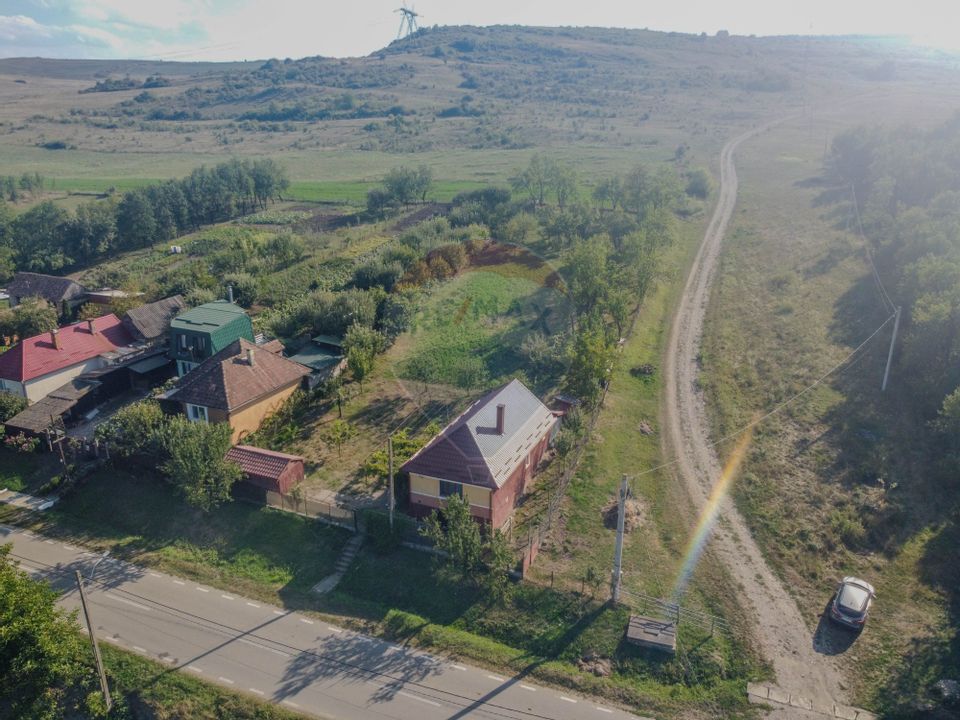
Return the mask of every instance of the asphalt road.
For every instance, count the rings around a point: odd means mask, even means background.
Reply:
[[[109,558],[95,564],[101,557],[59,540],[48,539],[17,528],[0,525],[0,544],[13,543],[13,555],[23,570],[46,580],[62,593],[61,604],[70,609],[80,606],[73,571],[94,579],[84,584],[97,638],[167,664],[170,668],[298,711],[326,718],[422,720],[472,718],[504,720],[565,720],[634,718],[630,714],[578,694],[537,685],[521,676],[510,677],[414,650],[327,624],[318,618],[300,614]]]

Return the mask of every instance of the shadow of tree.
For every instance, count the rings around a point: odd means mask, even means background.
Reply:
[[[435,658],[380,640],[359,635],[343,634],[324,639],[317,649],[304,650],[293,656],[285,669],[281,684],[275,695],[276,700],[287,698],[314,684],[335,679],[340,684],[346,682],[359,683],[370,682],[378,687],[370,696],[370,703],[380,703],[392,700],[405,685],[420,683],[432,676],[440,676],[444,670],[443,664]]]

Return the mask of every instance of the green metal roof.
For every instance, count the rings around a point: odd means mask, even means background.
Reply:
[[[313,343],[327,345],[339,348],[342,348],[343,342],[342,338],[330,335],[319,335],[312,338],[311,341]]]
[[[289,359],[316,370],[322,370],[339,362],[344,356],[340,353],[333,352],[316,344],[311,342]]]
[[[238,306],[225,300],[221,300],[203,304],[189,310],[174,318],[171,322],[171,329],[191,330],[205,332],[211,332],[235,321],[238,316],[243,316],[247,313]]]

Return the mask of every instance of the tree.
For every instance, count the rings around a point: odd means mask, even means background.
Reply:
[[[153,463],[158,459],[162,448],[163,431],[167,418],[156,400],[143,400],[121,408],[108,420],[97,427],[95,431],[95,437],[102,442],[109,442],[112,455],[125,458],[138,455]]]
[[[565,208],[566,204],[574,195],[577,189],[577,179],[575,170],[569,165],[561,161],[552,160],[547,163],[548,184],[555,196],[557,204],[561,211]]]
[[[58,594],[44,582],[33,579],[10,558],[11,544],[0,547],[0,705],[6,716],[42,720],[77,716],[78,705],[94,686],[92,669],[83,662],[83,641],[76,627],[76,611],[69,614],[57,606]]]
[[[49,201],[44,201],[17,217],[12,226],[12,243],[16,253],[16,264],[19,269],[41,272],[48,272],[58,270],[72,263],[73,259],[65,254],[64,241],[69,224],[70,216],[68,212]]]
[[[545,199],[546,193],[550,185],[550,176],[549,163],[538,154],[533,154],[527,168],[509,180],[514,191],[526,193],[530,199],[534,201],[537,206],[543,206]]]
[[[600,234],[577,246],[569,256],[568,269],[570,276],[570,291],[578,312],[582,314],[591,312],[605,297],[608,291],[610,278],[608,263],[610,248],[609,238]]]
[[[158,239],[157,222],[153,207],[146,192],[139,189],[126,193],[118,205],[116,223],[119,249],[137,249],[150,246]]]
[[[323,435],[324,439],[327,443],[336,445],[338,453],[338,457],[342,455],[342,445],[352,439],[356,434],[356,429],[346,421],[342,419],[336,419],[328,426]]]
[[[167,479],[181,490],[188,502],[206,512],[231,499],[230,491],[233,485],[243,475],[238,464],[224,460],[231,443],[232,428],[226,423],[210,423],[192,422],[184,416],[175,416],[167,421],[159,431],[160,443],[167,458],[159,468]]]
[[[607,379],[614,358],[614,349],[607,337],[602,322],[594,316],[580,323],[570,349],[568,359],[569,363],[565,379],[565,387],[573,395],[580,398],[588,405],[594,403],[598,398],[602,385]]]
[[[706,199],[709,195],[712,189],[712,181],[709,173],[705,168],[700,167],[690,170],[687,174],[687,182],[685,190],[687,195],[701,199]]]
[[[374,359],[376,355],[384,350],[386,346],[386,340],[383,334],[370,327],[355,322],[347,329],[342,346],[346,356],[348,366],[354,379],[362,386],[363,381],[373,369]]]
[[[446,499],[444,508],[432,512],[421,531],[422,535],[432,541],[437,549],[446,553],[446,564],[463,578],[474,579],[480,568],[483,551],[483,543],[478,523],[471,516],[468,503],[458,495],[452,495]]]
[[[58,326],[58,314],[56,309],[44,300],[39,298],[25,298],[19,305],[12,309],[0,309],[0,336],[27,338],[51,331]]]

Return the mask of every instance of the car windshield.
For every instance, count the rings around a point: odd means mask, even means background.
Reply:
[[[849,584],[844,584],[840,593],[838,604],[845,610],[856,613],[863,613],[870,594],[863,588],[857,585]]]

